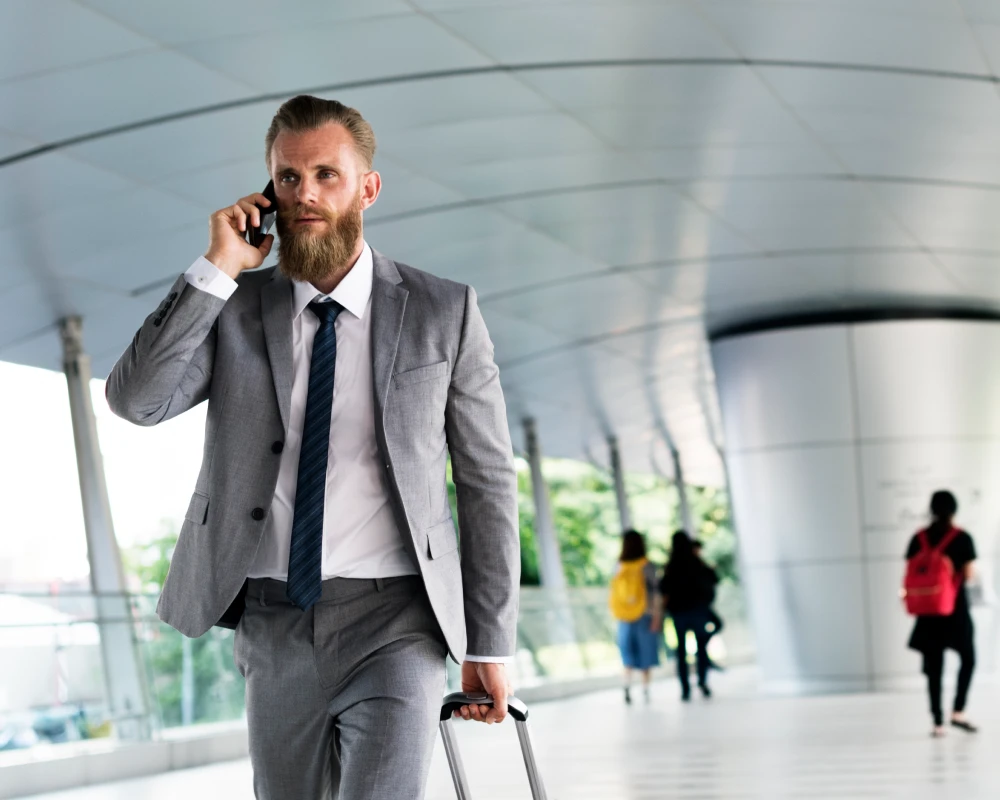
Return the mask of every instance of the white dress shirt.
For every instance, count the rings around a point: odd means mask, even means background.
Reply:
[[[333,299],[345,308],[335,320],[337,348],[323,527],[322,577],[379,578],[418,574],[418,569],[406,551],[391,509],[389,491],[375,436],[370,307],[373,282],[373,255],[366,242],[360,258],[332,292],[325,296],[309,283],[293,281],[293,309],[292,332],[293,374],[289,423],[281,456],[278,479],[263,537],[248,577],[286,580],[298,469],[313,342],[320,320],[307,307],[310,302]],[[202,256],[185,273],[186,283],[228,301],[238,284]],[[467,662],[512,663],[513,657],[486,657],[468,654]]]
[[[392,512],[383,461],[379,455],[375,435],[370,306],[373,281],[373,254],[367,242],[359,259],[330,295],[323,295],[309,283],[293,281],[292,357],[293,367],[290,413],[270,514],[249,577],[286,580],[313,341],[320,325],[318,317],[307,308],[310,302],[334,300],[344,308],[335,321],[337,346],[323,525],[322,578],[385,578],[418,573],[416,566],[406,551]],[[189,283],[227,300],[238,284],[202,257],[185,275]]]

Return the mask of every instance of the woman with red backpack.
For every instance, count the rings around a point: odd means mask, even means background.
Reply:
[[[942,680],[945,649],[952,649],[960,655],[961,665],[950,725],[970,734],[978,730],[968,719],[964,711],[975,664],[974,630],[965,585],[973,577],[976,552],[972,537],[966,532],[955,527],[953,522],[958,506],[955,496],[947,491],[938,491],[932,496],[930,508],[932,517],[931,525],[913,536],[906,553],[908,564],[904,592],[908,610],[917,617],[908,647],[923,654],[923,670],[927,677],[931,709],[934,722],[933,737],[942,737],[945,733],[944,718],[942,706]]]

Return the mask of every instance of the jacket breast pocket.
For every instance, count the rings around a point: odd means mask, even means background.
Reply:
[[[408,370],[398,373],[393,376],[393,380],[394,384],[397,389],[445,377],[449,374],[449,362],[447,360]]]
[[[456,533],[453,521],[449,519],[433,526],[426,531],[427,547],[426,552],[428,557],[432,560],[439,558],[458,549]]]
[[[209,504],[209,496],[196,492],[192,496],[187,511],[185,515],[185,519],[195,524],[204,525],[207,521],[207,515]]]

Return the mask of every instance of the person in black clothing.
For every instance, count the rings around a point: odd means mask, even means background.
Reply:
[[[694,632],[697,644],[697,667],[699,687],[706,698],[712,696],[707,681],[709,662],[707,651],[709,615],[709,609],[717,581],[716,573],[696,556],[691,539],[685,531],[678,531],[673,535],[671,553],[660,583],[660,590],[665,607],[672,617],[678,639],[677,660],[677,673],[682,689],[682,699],[687,702],[690,698],[689,668],[687,663],[686,640],[688,631]]]
[[[724,622],[714,608],[715,597],[716,595],[715,587],[713,584],[708,599],[708,620],[710,627],[706,636],[706,644],[724,628]],[[703,543],[697,539],[693,539],[692,542],[693,551],[696,557],[700,559],[702,558]],[[708,662],[709,669],[714,669],[718,671],[724,671],[721,666],[709,657]]]
[[[965,531],[960,531],[947,546],[944,552],[951,560],[962,584],[958,594],[954,611],[950,616],[918,616],[908,646],[923,654],[923,670],[927,677],[930,702],[934,723],[933,735],[940,738],[945,732],[942,704],[942,679],[945,649],[953,649],[961,656],[961,666],[950,725],[970,733],[978,731],[966,717],[965,706],[975,664],[974,630],[965,585],[973,577],[976,554],[973,538]],[[932,523],[927,530],[927,540],[931,547],[941,542],[953,527],[953,520],[958,508],[957,500],[949,491],[937,491],[931,498]],[[922,550],[918,533],[910,541],[906,554],[908,560]]]

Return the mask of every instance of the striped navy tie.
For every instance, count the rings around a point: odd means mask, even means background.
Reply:
[[[309,609],[321,597],[324,508],[336,359],[335,319],[343,308],[338,302],[310,303],[309,308],[320,319],[320,326],[314,339],[308,384],[308,392],[302,437],[288,566],[287,595],[292,602],[303,610]]]

